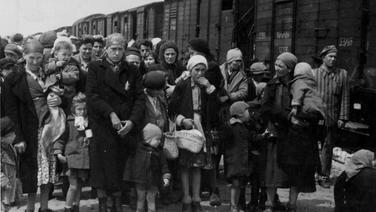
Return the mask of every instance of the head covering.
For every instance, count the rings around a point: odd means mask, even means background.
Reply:
[[[20,57],[22,56],[22,52],[20,48],[15,44],[7,44],[5,47],[4,52],[7,53],[8,53],[16,55]]]
[[[175,50],[176,52],[176,57],[175,64],[178,60],[178,48],[176,44],[174,43],[176,42],[171,41],[167,41],[165,42],[160,46],[159,53],[159,58],[161,63],[165,63],[164,52],[165,54],[166,49],[171,48]]]
[[[155,38],[151,39],[151,41],[154,48],[161,40],[161,38]]]
[[[293,70],[295,66],[297,63],[297,57],[293,54],[289,52],[285,52],[281,54],[277,57],[277,60],[279,60],[283,62],[287,67],[288,69]]]
[[[43,50],[44,48],[42,44],[37,40],[33,40],[29,41],[29,42],[25,44],[24,49],[24,53],[26,54],[33,53],[37,53],[35,52],[43,54]]]
[[[128,56],[129,55],[135,55],[139,57],[140,59],[141,57],[140,51],[136,48],[132,47],[128,47],[128,49],[127,47],[124,53],[124,57]]]
[[[267,68],[264,64],[263,62],[257,62],[253,63],[250,67],[250,71],[253,75],[262,74],[267,72]]]
[[[312,76],[312,68],[309,64],[304,62],[302,62],[298,63],[295,67],[294,72],[294,76]]]
[[[205,56],[209,56],[211,55],[209,47],[207,41],[199,38],[195,39],[191,39],[193,40],[189,41],[189,46],[194,50],[201,53],[205,54]]]
[[[45,47],[43,48],[52,48],[54,45],[55,40],[57,39],[57,35],[55,31],[47,31],[49,32],[44,32],[39,38],[40,43]]]
[[[118,33],[114,33],[114,34],[109,35],[106,40],[106,48],[112,45],[120,45],[124,47],[126,42],[122,34]]]
[[[363,149],[360,150],[354,153],[350,160],[346,165],[345,168],[345,172],[347,176],[346,180],[348,180],[355,176],[364,168],[368,167],[372,167],[372,162],[374,159],[374,153],[371,151]]]
[[[228,50],[226,57],[226,62],[229,63],[236,60],[243,60],[243,56],[241,50],[237,48],[232,49]]]
[[[335,45],[327,45],[329,46],[325,46],[320,53],[320,57],[322,57],[330,53],[336,52],[338,51]]]
[[[187,64],[187,70],[190,71],[194,68],[192,67],[194,67],[199,64],[204,64],[208,69],[208,65],[207,61],[205,57],[201,55],[196,55],[192,56],[189,60]]]
[[[143,133],[144,142],[154,147],[158,147],[158,146],[160,143],[160,139],[154,139],[154,141],[153,142],[153,138],[157,137],[161,137],[162,136],[162,132],[160,128],[154,124],[150,123],[148,123],[143,129],[142,131]]]
[[[145,88],[152,89],[162,89],[165,87],[166,83],[166,77],[165,72],[161,71],[150,71],[144,75],[144,84]]]
[[[23,35],[19,33],[16,33],[12,38],[11,40],[14,42],[22,42],[23,40]]]
[[[1,59],[0,60],[0,68],[1,70],[6,69],[8,69],[14,67],[16,65],[16,61],[13,60],[8,58],[3,58]]]
[[[239,116],[243,114],[249,107],[249,106],[246,102],[242,101],[238,101],[236,102],[231,105],[229,111],[230,109],[230,115],[233,116]]]

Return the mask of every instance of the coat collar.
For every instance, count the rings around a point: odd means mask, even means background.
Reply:
[[[27,75],[24,67],[22,66],[20,66],[17,72],[18,72],[15,78],[14,85],[13,83],[12,89],[13,93],[22,101],[25,102],[29,110],[35,115],[36,115],[36,113],[33,101],[29,90],[29,86],[27,82]]]

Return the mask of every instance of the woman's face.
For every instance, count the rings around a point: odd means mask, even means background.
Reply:
[[[205,72],[207,69],[205,65],[203,64],[198,64],[192,68],[191,73],[190,73],[192,78],[194,82],[198,82],[198,80],[199,78],[204,76]]]
[[[38,71],[40,68],[42,64],[43,60],[43,54],[38,52],[34,52],[24,55],[24,58],[26,62],[26,65],[30,71]]]
[[[152,54],[149,54],[144,60],[146,67],[148,67],[153,64],[155,64],[155,60]]]
[[[280,60],[278,58],[275,62],[275,68],[277,76],[280,77],[286,76],[291,70],[287,68],[287,66]]]
[[[172,64],[175,63],[177,54],[178,53],[174,50],[176,49],[171,48],[167,48],[164,53],[165,62],[168,64]]]

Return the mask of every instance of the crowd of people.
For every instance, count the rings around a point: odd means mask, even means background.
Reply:
[[[207,41],[197,38],[188,42],[185,50],[179,49],[174,42],[157,39],[127,42],[121,34],[115,33],[106,37],[86,35],[78,39],[48,31],[38,38],[14,36],[8,45],[2,40],[0,65],[1,73],[1,128],[2,164],[1,173],[3,207],[7,210],[16,199],[17,179],[22,183],[22,192],[28,195],[26,212],[35,211],[36,189],[40,189],[40,212],[49,212],[48,202],[53,185],[60,178],[68,179],[69,187],[66,193],[65,211],[79,211],[81,189],[85,185],[90,185],[98,199],[100,212],[105,212],[110,205],[113,212],[122,212],[122,202],[132,202],[132,197],[137,197],[133,206],[137,212],[157,210],[156,199],[166,204],[181,201],[181,212],[201,212],[201,191],[209,191],[211,206],[219,206],[221,202],[217,179],[222,155],[224,160],[224,172],[226,180],[230,183],[230,212],[243,210],[272,212],[277,210],[296,211],[299,192],[316,192],[315,172],[319,174],[318,184],[329,189],[331,184],[329,177],[332,153],[338,131],[349,118],[349,89],[347,71],[336,67],[337,50],[335,46],[327,46],[319,53],[323,64],[314,70],[308,63],[300,62],[294,54],[285,51],[277,57],[272,68],[262,62],[255,62],[247,69],[244,65],[242,51],[237,48],[229,49],[224,64],[218,64],[211,53]],[[281,205],[276,188],[290,188],[288,205]],[[245,199],[245,185],[251,184],[251,199],[247,206]],[[350,179],[358,174],[360,170],[351,172]],[[319,130],[323,132],[323,136],[318,138]],[[319,139],[322,143],[320,150],[318,143]]]

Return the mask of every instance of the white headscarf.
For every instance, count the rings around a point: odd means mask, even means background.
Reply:
[[[195,55],[193,56],[189,59],[189,60],[187,64],[187,70],[190,71],[194,68],[192,67],[194,67],[199,64],[204,64],[208,69],[208,63],[205,57],[200,55]]]

